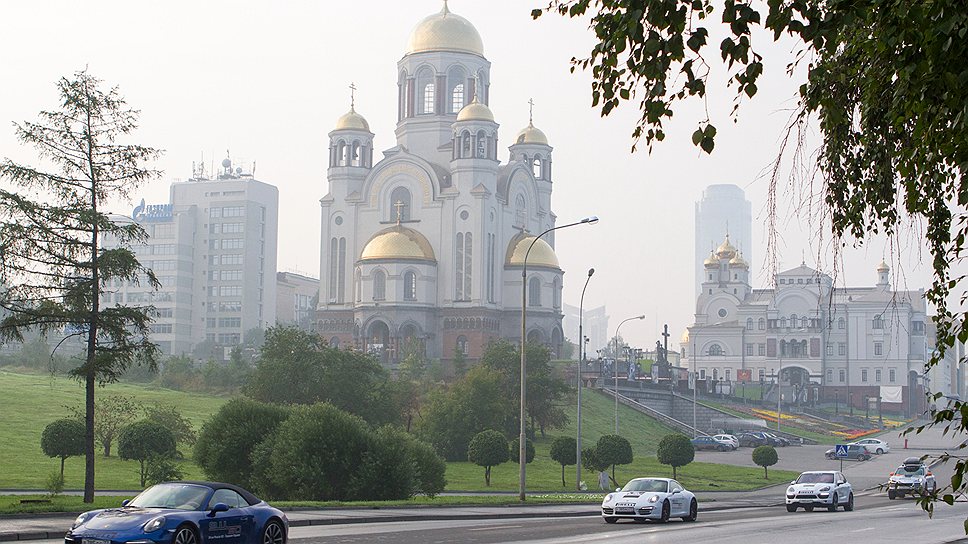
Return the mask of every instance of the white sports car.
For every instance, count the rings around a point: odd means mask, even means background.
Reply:
[[[619,519],[632,519],[638,522],[653,520],[665,522],[671,517],[679,517],[684,521],[696,521],[698,514],[698,503],[693,493],[687,490],[676,480],[665,478],[638,478],[630,481],[621,489],[607,495],[602,502],[602,515],[605,523],[614,523]]]

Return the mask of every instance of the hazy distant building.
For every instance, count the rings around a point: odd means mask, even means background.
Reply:
[[[752,226],[751,204],[745,197],[744,191],[740,187],[730,184],[714,184],[707,187],[701,200],[695,204],[695,261],[696,297],[700,293],[703,280],[703,262],[720,243],[724,233],[728,233],[732,242],[739,250],[748,263],[753,263]]]
[[[198,173],[194,179],[171,184],[169,203],[153,205],[139,204],[128,221],[138,221],[150,237],[145,244],[132,247],[141,263],[152,270],[162,285],[154,292],[146,281],[127,283],[115,281],[103,296],[102,302],[153,305],[156,317],[151,327],[151,338],[165,354],[187,354],[200,342],[207,341],[223,348],[240,344],[244,332],[254,328],[264,328],[276,322],[276,282],[278,191],[274,186],[256,180],[226,159],[220,173],[212,180]],[[118,242],[105,238],[106,245]]]
[[[591,359],[597,357],[597,351],[606,345],[609,340],[608,335],[608,323],[609,317],[606,311],[606,307],[603,305],[596,308],[584,309],[584,317],[581,324],[584,336],[590,340],[586,345],[586,358]],[[564,317],[563,321],[565,336],[576,345],[576,350],[572,357],[578,358],[577,350],[579,323],[579,308],[564,303],[563,308]]]
[[[750,286],[749,265],[727,239],[704,261],[702,291],[697,300],[695,322],[683,335],[680,346],[684,366],[696,370],[704,383],[775,382],[779,368],[785,399],[792,400],[797,394],[803,403],[813,400],[848,402],[864,411],[867,400],[881,398],[886,410],[904,410],[912,414],[923,408],[924,364],[929,357],[923,291],[893,291],[889,267],[883,262],[876,268],[876,283],[870,287],[834,288],[832,278],[804,264],[776,275],[776,289],[754,289]]]
[[[442,10],[418,22],[397,65],[395,88],[386,89],[386,99],[397,102],[396,144],[375,160],[370,124],[352,106],[329,134],[328,191],[321,200],[321,274],[317,330],[332,343],[376,354],[387,365],[399,360],[403,346],[416,342],[430,358],[452,359],[457,349],[474,361],[490,341],[500,338],[519,339],[523,259],[536,234],[555,225],[556,217],[551,209],[552,177],[552,149],[544,133],[530,123],[510,139],[510,160],[501,163],[498,124],[488,105],[491,77],[481,37],[469,21],[449,11],[445,2]],[[554,233],[537,240],[528,257],[528,340],[549,344],[556,353],[562,343],[561,314],[562,271],[554,251]]]
[[[277,272],[277,298],[276,323],[280,325],[292,325],[305,330],[315,330],[315,314],[319,288],[319,279],[292,272]]]

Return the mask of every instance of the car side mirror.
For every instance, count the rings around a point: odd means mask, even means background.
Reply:
[[[126,499],[121,502],[121,506],[124,507],[128,505],[131,501],[131,499]]]
[[[229,508],[227,504],[219,502],[214,505],[211,509],[208,515],[209,517],[213,517],[219,512],[225,512],[229,510]]]
[[[672,492],[672,494],[677,494],[681,492],[681,490],[679,489],[674,489]]]
[[[792,485],[796,484],[796,480],[794,480],[789,483]]]
[[[616,492],[620,492],[621,490],[621,488],[616,488],[615,490]]]

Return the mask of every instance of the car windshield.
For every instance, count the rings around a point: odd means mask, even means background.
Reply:
[[[623,491],[654,492],[667,492],[668,488],[668,482],[662,480],[646,479],[640,480],[633,480],[629,482],[624,486]]]
[[[184,510],[199,510],[205,503],[205,499],[210,490],[204,486],[185,484],[159,484],[145,490],[127,504],[128,507],[152,508],[166,508]]]
[[[833,473],[804,473],[797,479],[797,483],[833,483],[834,481]]]
[[[906,466],[902,465],[897,469],[896,474],[904,476],[917,476],[924,475],[924,466],[912,466],[910,465]]]

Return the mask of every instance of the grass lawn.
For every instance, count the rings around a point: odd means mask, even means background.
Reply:
[[[39,445],[44,426],[55,420],[70,415],[65,406],[80,406],[83,401],[83,387],[81,383],[64,377],[55,377],[48,374],[35,375],[15,373],[0,369],[0,470],[0,489],[43,489],[50,474],[59,469],[59,459],[44,456]],[[228,399],[200,394],[186,393],[148,386],[127,384],[112,384],[96,390],[98,396],[123,394],[133,396],[137,402],[148,405],[157,402],[174,404],[197,430]],[[140,489],[139,468],[137,461],[121,461],[116,454],[116,441],[109,459],[97,453],[95,464],[96,489]],[[84,482],[84,457],[67,458],[65,466],[65,489],[82,489]],[[199,468],[188,459],[180,464],[186,478],[199,478],[203,476]]]

